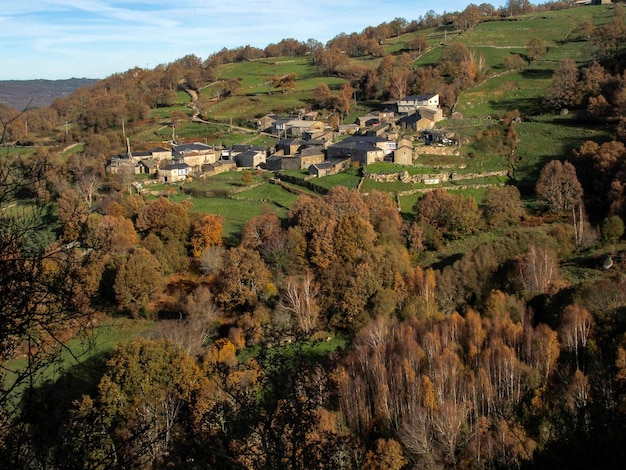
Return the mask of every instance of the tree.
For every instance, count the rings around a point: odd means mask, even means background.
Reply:
[[[138,247],[129,256],[127,260],[120,266],[116,274],[115,279],[114,289],[119,306],[131,312],[133,316],[137,316],[144,311],[150,298],[152,292],[154,292],[158,284],[160,277],[160,264],[156,258],[150,252],[144,248]]]
[[[39,379],[43,370],[58,361],[67,341],[76,335],[88,334],[93,315],[90,305],[90,297],[95,293],[86,281],[87,262],[77,245],[60,242],[52,229],[55,222],[53,203],[37,198],[37,187],[45,183],[46,174],[53,168],[49,158],[24,160],[15,156],[0,155],[0,271],[0,360],[2,364],[4,380],[0,381],[0,446],[2,450],[1,465],[12,468],[34,466],[31,442],[26,441],[29,437],[27,420],[40,412],[34,399],[36,388],[42,385]],[[19,355],[22,361],[19,366],[9,360]]]
[[[504,8],[506,12],[508,12],[509,16],[517,16],[525,13],[529,13],[533,7],[529,0],[508,0]]]
[[[615,216],[608,217],[603,220],[601,226],[601,236],[603,241],[610,244],[615,243],[620,240],[624,233],[624,223],[620,216],[614,215]]]
[[[530,292],[537,293],[547,293],[560,278],[558,265],[554,251],[547,247],[539,247],[532,245],[522,259],[518,261],[518,265],[516,269],[516,274],[519,281],[524,289]]]
[[[291,73],[283,76],[275,76],[272,80],[274,88],[279,88],[284,95],[288,91],[292,91],[295,87],[296,75],[295,73]]]
[[[272,212],[267,214],[259,215],[252,218],[247,222],[242,231],[241,240],[241,245],[246,248],[258,250],[259,252],[264,253],[268,247],[274,241],[281,236],[282,231],[281,224],[281,220]]]
[[[164,196],[147,204],[140,209],[135,224],[138,231],[157,235],[165,241],[172,240],[186,241],[189,234],[191,223],[189,214],[190,204],[186,202],[180,203],[173,203]]]
[[[173,110],[170,114],[170,120],[172,124],[172,125],[176,126],[182,122],[186,121],[187,119],[187,115],[181,111],[179,110]]]
[[[547,48],[544,42],[539,38],[534,37],[530,39],[527,44],[526,49],[526,55],[529,61],[533,62],[542,57],[546,54]]]
[[[245,186],[249,186],[254,182],[254,178],[252,172],[248,170],[244,170],[242,173],[242,177],[241,178],[242,182]]]
[[[376,239],[376,234],[369,221],[356,214],[347,214],[338,220],[334,235],[334,251],[337,258],[348,263],[355,262],[371,250]]]
[[[209,214],[204,216],[203,216],[201,220],[193,224],[190,244],[192,249],[192,255],[196,258],[202,256],[207,249],[212,246],[221,245],[222,241],[222,217],[210,214]]]
[[[313,103],[315,107],[320,109],[327,108],[330,102],[331,97],[332,93],[329,87],[326,83],[321,83],[314,89],[313,94]]]
[[[281,302],[281,305],[295,317],[295,323],[298,329],[306,335],[310,335],[318,327],[320,310],[317,300],[319,293],[319,287],[315,282],[311,273],[307,271],[300,279],[294,278],[287,279]]]
[[[503,63],[508,70],[519,70],[524,68],[526,64],[523,58],[518,54],[512,54],[506,56],[503,61]]]
[[[541,172],[536,185],[536,191],[539,197],[544,201],[551,212],[560,213],[571,210],[574,207],[582,200],[583,190],[581,185],[577,178],[575,167],[569,162],[562,162],[558,160],[553,160],[544,166]]]
[[[396,441],[392,439],[378,439],[375,443],[375,449],[369,451],[361,468],[364,470],[377,470],[381,469],[396,470],[400,470],[407,462],[403,455],[401,445]]]
[[[89,209],[77,192],[72,189],[67,189],[57,201],[57,207],[59,220],[62,225],[63,235],[64,240],[70,242],[78,239],[80,235],[89,214]]]
[[[418,33],[417,35],[410,40],[406,42],[406,47],[410,50],[414,52],[419,57],[429,46],[428,40],[426,36],[422,33]]]
[[[575,368],[580,370],[579,355],[579,350],[586,347],[593,324],[593,318],[588,310],[578,305],[569,305],[564,310],[561,317],[558,331],[562,346],[567,350],[574,351],[575,355]]]
[[[615,12],[616,12],[611,21],[600,27],[597,27],[591,31],[591,39],[592,43],[595,47],[597,52],[600,57],[608,57],[617,52],[626,37],[626,28],[624,25],[624,11],[616,8]]]
[[[467,6],[457,17],[457,22],[462,32],[468,31],[476,26],[480,22],[482,15],[478,6],[472,3]]]
[[[458,73],[460,64],[466,61],[470,55],[469,50],[465,44],[458,42],[454,42],[446,47],[437,62],[437,68],[442,75],[455,79]]]
[[[444,236],[451,239],[457,239],[474,232],[479,228],[481,216],[481,213],[474,198],[451,194],[442,189],[438,189],[428,192],[417,201],[414,206],[417,222],[424,222],[436,228]]]
[[[101,426],[87,428],[87,443],[82,442],[84,436],[77,432],[72,435],[74,448],[82,453],[81,465],[89,464],[95,467],[152,467],[169,455],[176,452],[175,447],[177,441],[185,442],[185,433],[189,431],[190,412],[194,405],[194,400],[204,382],[199,369],[191,357],[174,344],[163,340],[134,339],[117,347],[107,365],[107,369],[98,386],[97,401],[86,396],[72,414],[75,432],[83,420],[97,421]]]
[[[216,281],[215,299],[217,303],[234,310],[240,307],[246,307],[255,306],[258,302],[271,279],[271,274],[257,251],[241,247],[228,249],[222,256],[222,267]]]
[[[488,189],[485,195],[484,203],[485,207],[485,214],[488,224],[495,227],[505,225],[513,225],[518,223],[521,218],[525,213],[519,190],[514,186],[507,186],[503,187],[493,187]]]
[[[78,180],[76,185],[78,194],[82,197],[86,204],[90,211],[93,205],[94,199],[97,195],[101,185],[101,180],[100,176],[93,172],[89,172],[89,173],[82,175]]]
[[[578,84],[579,72],[576,63],[573,59],[568,58],[562,60],[559,64],[554,73],[552,84],[547,93],[546,99],[553,108],[558,109],[580,105],[580,95],[578,91]]]
[[[94,228],[95,234],[97,241],[97,248],[103,253],[118,253],[130,249],[138,243],[139,239],[131,220],[124,217],[118,217],[106,214]]]

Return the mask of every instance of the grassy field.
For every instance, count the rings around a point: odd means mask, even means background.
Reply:
[[[240,120],[258,117],[271,112],[289,113],[309,105],[312,98],[312,92],[320,83],[325,83],[332,89],[339,89],[346,81],[337,77],[321,77],[311,57],[285,57],[233,63],[219,66],[219,80],[240,79],[241,87],[233,97],[213,102],[206,115],[211,119],[226,122],[232,118]],[[272,78],[276,76],[283,76],[292,73],[296,75],[296,84],[295,89],[283,94],[280,90],[274,89],[272,83]],[[202,91],[203,96],[210,98],[215,97],[215,87],[205,87]]]
[[[228,243],[236,243],[243,227],[252,217],[270,212],[275,214],[282,218],[287,216],[288,208],[297,200],[297,195],[284,189],[280,186],[268,182],[269,173],[253,172],[253,181],[248,187],[242,182],[242,172],[227,172],[210,177],[204,181],[198,180],[186,183],[182,192],[173,186],[159,185],[150,185],[150,191],[157,191],[171,190],[170,200],[174,202],[189,201],[192,205],[192,212],[220,215],[223,219],[223,235]]]
[[[611,138],[606,127],[601,124],[584,123],[578,122],[574,116],[541,116],[516,124],[516,129],[520,138],[516,152],[515,177],[523,187],[533,187],[542,167],[551,160],[571,156],[572,149],[579,147],[587,140],[605,141]]]

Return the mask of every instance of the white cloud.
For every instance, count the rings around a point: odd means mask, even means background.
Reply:
[[[285,0],[240,0],[230,1],[198,0],[22,0],[4,5],[0,22],[0,61],[4,66],[0,72],[0,79],[21,78],[68,78],[70,71],[73,76],[102,77],[134,67],[169,62],[192,52],[203,58],[221,49],[249,45],[261,48],[285,38],[293,38],[304,41],[311,38],[325,42],[340,33],[360,32],[366,27],[401,16],[412,21],[433,8],[432,3],[425,0],[356,1],[319,0],[315,2],[297,2]],[[447,2],[447,11],[462,10],[469,1]]]

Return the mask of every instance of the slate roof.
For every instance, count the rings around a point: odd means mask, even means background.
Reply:
[[[403,98],[399,101],[415,101],[419,102],[422,101],[426,101],[436,96],[436,93],[429,93],[431,94],[417,95],[408,95]]]
[[[163,170],[165,170],[186,169],[191,168],[187,163],[173,163],[160,168]]]

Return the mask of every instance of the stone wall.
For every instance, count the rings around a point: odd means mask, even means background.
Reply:
[[[428,184],[428,182],[438,181],[439,182],[451,181],[468,180],[494,176],[506,176],[508,172],[505,170],[477,173],[461,173],[447,172],[423,174],[411,175],[406,170],[400,172],[388,174],[366,174],[365,177],[381,183],[399,181],[406,183]]]

